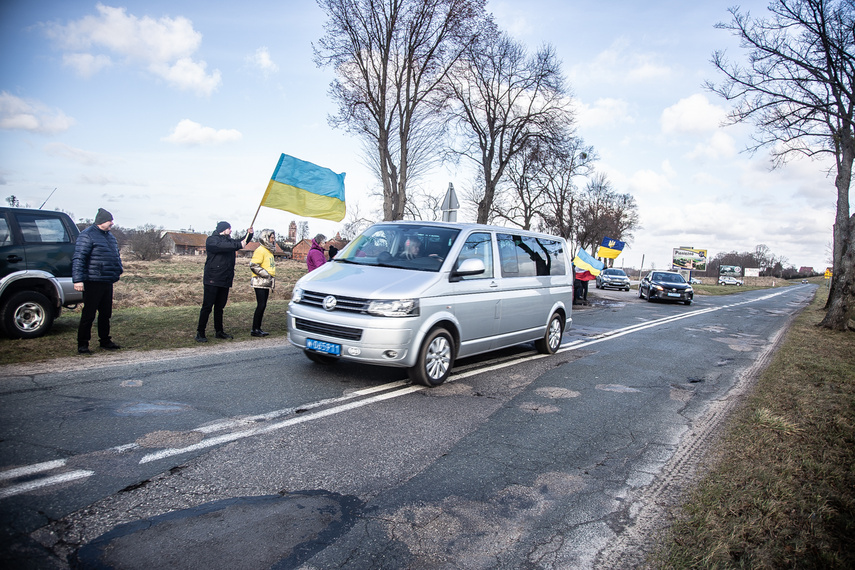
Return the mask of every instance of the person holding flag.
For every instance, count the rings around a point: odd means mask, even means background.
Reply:
[[[217,224],[215,231],[206,239],[206,259],[203,275],[203,299],[199,317],[195,339],[198,342],[207,342],[206,331],[207,322],[213,309],[214,316],[214,325],[216,338],[223,339],[233,339],[232,335],[225,332],[223,320],[224,308],[228,300],[229,290],[233,284],[236,256],[236,252],[244,248],[246,244],[252,240],[254,228],[248,228],[246,236],[243,240],[231,237],[232,227],[228,222],[222,221]]]
[[[578,302],[588,305],[587,299],[588,285],[590,281],[595,279],[600,273],[604,267],[604,264],[593,257],[584,250],[580,248],[576,256],[573,260],[574,269],[575,273],[574,278],[574,305]]]

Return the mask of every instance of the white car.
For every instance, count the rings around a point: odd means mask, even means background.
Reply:
[[[744,281],[729,276],[723,276],[719,278],[718,283],[720,285],[731,285],[742,286]]]

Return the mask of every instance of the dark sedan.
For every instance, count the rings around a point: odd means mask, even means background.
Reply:
[[[645,298],[649,301],[656,299],[682,302],[687,305],[691,305],[693,298],[693,289],[689,283],[687,283],[681,274],[675,272],[665,271],[652,271],[642,279],[639,285],[639,298]]]

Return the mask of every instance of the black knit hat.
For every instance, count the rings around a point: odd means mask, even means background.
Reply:
[[[112,221],[113,217],[111,213],[103,208],[99,208],[96,216],[94,221],[94,225],[100,225],[108,221]]]
[[[228,222],[223,221],[219,221],[216,227],[215,234],[220,234],[224,231],[232,227],[231,226]]]

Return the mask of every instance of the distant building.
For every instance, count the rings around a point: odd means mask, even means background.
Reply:
[[[204,255],[206,252],[205,242],[209,234],[188,233],[176,232],[165,232],[161,238],[164,243],[164,253],[180,255]]]
[[[256,249],[260,246],[259,242],[255,241],[249,243],[242,249],[238,253],[243,257],[251,257]],[[274,257],[287,257],[287,252],[282,249],[278,244],[276,244],[273,253]]]
[[[813,267],[812,267],[803,266],[799,268],[799,274],[805,274],[812,275],[814,272]]]

